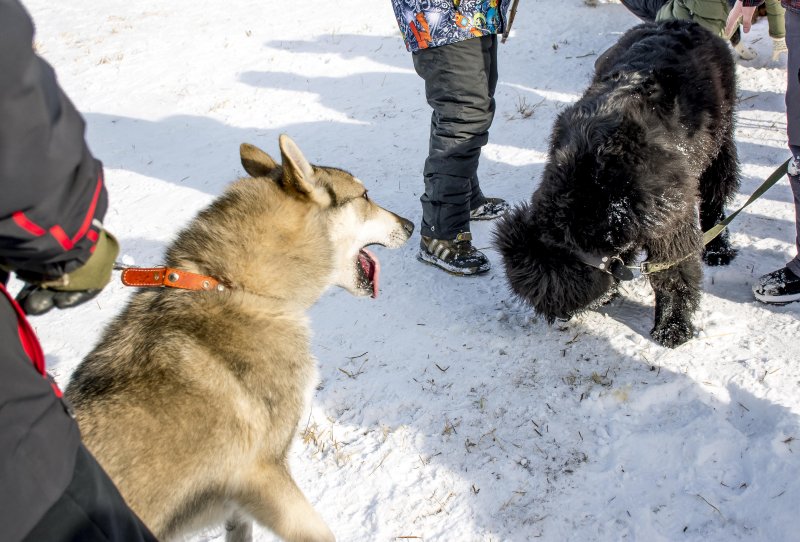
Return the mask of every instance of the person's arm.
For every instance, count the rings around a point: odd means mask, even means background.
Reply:
[[[765,0],[738,0],[731,8],[726,22],[725,35],[730,37],[735,31],[740,19],[742,19],[743,33],[749,33],[752,23],[753,14],[757,8]]]
[[[106,237],[101,222],[107,208],[107,194],[103,182],[102,165],[91,154],[85,141],[85,124],[73,105],[59,87],[53,69],[33,51],[33,23],[18,0],[0,0],[0,140],[0,266],[32,284],[53,281],[48,287],[55,289],[100,289],[108,282],[117,248],[112,236]],[[95,268],[91,278],[71,282],[70,277],[81,278],[87,268]],[[100,240],[104,249],[97,255]]]

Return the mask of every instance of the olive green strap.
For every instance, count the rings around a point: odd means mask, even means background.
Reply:
[[[689,257],[689,254],[679,260],[671,262],[653,263],[645,261],[640,264],[641,273],[644,275],[650,274],[662,271],[680,263]]]
[[[115,260],[119,252],[119,245],[115,237],[105,230],[101,230],[94,251],[87,262],[82,266],[69,273],[57,281],[41,283],[45,287],[53,290],[66,291],[76,291],[102,289],[110,280]]]
[[[778,181],[787,174],[787,170],[790,159],[788,159],[771,174],[758,188],[745,203],[742,207],[729,215],[723,220],[707,231],[703,234],[703,244],[706,245],[712,240],[717,237],[738,214],[762,195]]]
[[[739,213],[761,196],[779,180],[786,174],[790,159],[788,159],[771,174],[754,192],[744,205],[711,228],[703,234],[703,245],[705,246],[718,236]],[[642,262],[641,267],[642,274],[649,274],[665,270],[687,259],[688,255],[676,261],[658,263]]]

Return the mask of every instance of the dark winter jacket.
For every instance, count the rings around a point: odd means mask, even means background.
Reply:
[[[444,45],[480,36],[501,33],[505,30],[507,12],[512,0],[392,0],[393,8],[408,51],[414,51]]]
[[[45,374],[43,355],[33,332],[5,289],[6,271],[18,272],[29,277],[55,278],[82,265],[91,255],[107,205],[101,165],[89,152],[84,139],[84,122],[57,84],[52,68],[32,51],[33,26],[30,18],[18,0],[0,0],[0,539],[13,542],[24,536],[58,498],[71,480],[80,434],[57,390]]]
[[[781,5],[786,9],[800,14],[800,0],[781,0]],[[758,6],[764,2],[764,0],[743,0],[742,5],[746,7]]]

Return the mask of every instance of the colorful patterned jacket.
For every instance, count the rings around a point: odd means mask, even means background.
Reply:
[[[512,0],[391,0],[396,17],[407,48],[411,52],[431,47],[435,47],[486,35],[502,33],[506,25],[506,15]]]

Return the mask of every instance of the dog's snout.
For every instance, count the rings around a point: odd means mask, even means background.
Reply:
[[[402,227],[409,237],[413,234],[414,229],[414,225],[411,221],[401,217],[400,216],[401,220]]]

